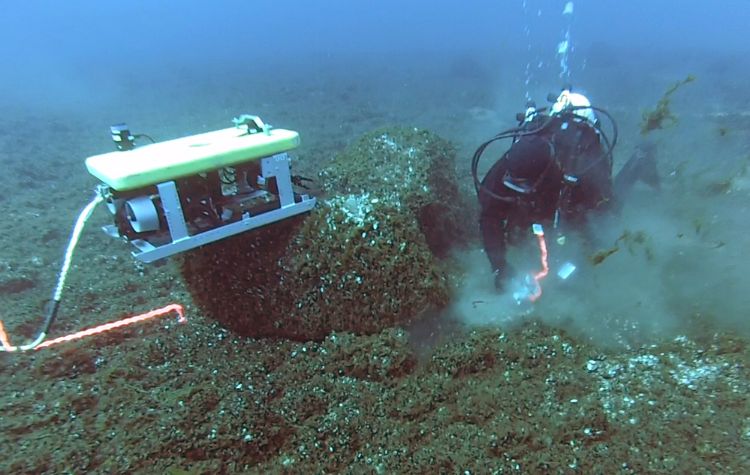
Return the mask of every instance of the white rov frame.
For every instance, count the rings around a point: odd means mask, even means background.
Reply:
[[[138,251],[133,251],[134,257],[143,262],[148,263],[231,236],[298,215],[312,210],[316,203],[316,198],[301,194],[301,201],[296,202],[292,185],[290,169],[290,159],[287,153],[281,153],[260,159],[262,177],[267,179],[275,176],[280,203],[280,208],[252,215],[248,212],[244,213],[240,220],[193,235],[189,235],[177,188],[174,181],[169,181],[158,184],[157,188],[170,233],[171,242],[157,246],[143,239],[135,239],[131,241]],[[118,236],[118,231],[114,225],[108,225],[103,228],[107,234]]]

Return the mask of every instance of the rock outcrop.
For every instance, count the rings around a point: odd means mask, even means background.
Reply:
[[[458,192],[454,167],[455,151],[448,142],[425,130],[409,128],[386,128],[365,135],[333,160],[319,175],[326,195],[310,215],[234,237],[194,251],[185,256],[182,266],[183,274],[196,302],[206,314],[241,334],[251,336],[273,336],[300,339],[321,339],[332,331],[373,333],[394,325],[408,323],[431,309],[444,305],[448,298],[448,287],[442,258],[467,239],[466,209]]]

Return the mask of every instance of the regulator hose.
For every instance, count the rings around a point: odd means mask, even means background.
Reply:
[[[483,186],[478,174],[478,165],[481,158],[487,147],[491,144],[497,141],[511,138],[515,140],[520,137],[537,134],[548,128],[556,116],[547,116],[540,126],[530,129],[526,129],[522,124],[518,126],[499,133],[480,145],[473,154],[471,165],[471,172],[477,196],[482,191],[495,199],[507,202],[508,198],[500,196]],[[615,119],[604,109],[589,105],[567,107],[564,112],[567,113],[580,109],[591,109],[605,116],[608,120],[612,129],[612,138],[611,140],[598,124],[594,126],[598,130],[607,151],[600,158],[608,158],[610,165],[610,174],[613,161],[613,151],[618,139],[618,129]],[[582,174],[586,172],[596,164],[597,160],[584,170]],[[536,111],[537,114],[542,113],[545,109],[541,108]],[[504,154],[500,160],[504,159],[506,155]]]

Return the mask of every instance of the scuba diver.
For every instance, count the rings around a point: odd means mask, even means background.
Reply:
[[[542,224],[559,232],[563,229],[578,229],[586,236],[589,231],[587,222],[590,215],[615,209],[639,179],[656,188],[659,184],[655,161],[655,147],[650,144],[639,145],[634,154],[613,181],[612,175],[613,157],[612,153],[617,141],[616,121],[604,110],[593,106],[585,96],[565,87],[549,109],[536,107],[531,102],[524,113],[518,114],[519,126],[500,133],[478,147],[472,161],[472,173],[480,205],[480,225],[485,251],[494,272],[496,289],[502,291],[515,272],[506,259],[506,245],[517,243],[519,238],[527,236],[533,224]],[[479,161],[487,146],[501,139],[512,139],[512,145],[491,168],[480,183],[477,172]],[[607,117],[612,127],[612,139],[602,129],[597,113]]]

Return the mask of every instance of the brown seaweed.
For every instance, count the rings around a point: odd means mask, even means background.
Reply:
[[[695,80],[695,76],[689,75],[684,79],[676,82],[667,90],[657,104],[654,110],[650,111],[644,112],[643,116],[643,120],[641,124],[641,134],[646,136],[651,130],[661,129],[665,126],[664,122],[669,121],[669,125],[673,125],[677,123],[677,118],[671,112],[669,107],[670,103],[670,97],[678,88]]]
[[[608,249],[601,250],[596,252],[589,257],[589,261],[595,266],[600,264],[607,258],[611,255],[618,251],[619,251],[619,247],[615,246]]]

